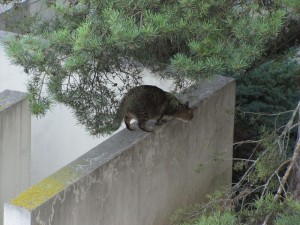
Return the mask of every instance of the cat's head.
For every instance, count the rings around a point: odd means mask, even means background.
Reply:
[[[193,113],[196,108],[197,110],[197,106],[194,106],[190,108],[189,106],[189,102],[184,103],[186,104],[180,104],[177,111],[174,116],[179,119],[185,122],[186,122],[192,119],[193,117]]]

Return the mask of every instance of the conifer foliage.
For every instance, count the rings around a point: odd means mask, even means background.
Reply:
[[[13,62],[24,67],[25,72],[29,74],[29,80],[28,87],[33,113],[40,115],[45,113],[54,102],[62,102],[73,109],[78,119],[93,134],[104,134],[113,131],[113,119],[121,96],[130,88],[139,84],[142,78],[140,72],[143,66],[160,72],[161,76],[173,79],[176,88],[182,88],[186,79],[195,82],[215,74],[244,72],[267,55],[277,42],[282,38],[281,34],[285,32],[285,27],[293,21],[298,21],[296,0],[285,1],[281,0],[271,1],[191,0],[81,0],[79,1],[69,1],[65,4],[54,3],[49,5],[55,12],[55,16],[50,20],[35,19],[30,27],[24,27],[25,35],[12,38],[6,41],[6,49]]]

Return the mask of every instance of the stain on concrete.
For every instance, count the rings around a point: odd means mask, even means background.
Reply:
[[[63,190],[67,186],[77,177],[77,173],[69,168],[62,168],[59,172],[52,175],[43,180],[34,186],[25,191],[15,198],[10,201],[11,204],[30,210],[32,210],[56,195]]]

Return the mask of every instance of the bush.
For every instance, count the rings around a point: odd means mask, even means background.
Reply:
[[[269,114],[276,114],[291,110],[295,107],[296,102],[299,95],[298,87],[300,67],[298,63],[294,60],[288,59],[286,56],[278,60],[273,60],[262,65],[248,73],[236,77],[237,86],[236,97],[236,121],[235,119],[236,126],[240,126],[242,127],[237,129],[246,129],[250,133],[248,138],[252,138],[258,135],[261,127],[265,127],[269,131],[279,128],[286,123],[291,114],[287,113],[271,116]]]

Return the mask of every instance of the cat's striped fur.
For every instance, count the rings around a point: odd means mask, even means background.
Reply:
[[[166,92],[159,88],[155,86],[146,85],[142,85],[133,88],[129,90],[127,94],[122,99],[116,115],[114,123],[117,128],[120,125],[123,119],[124,119],[127,129],[133,130],[130,124],[131,119],[135,119],[138,121],[138,125],[142,130],[150,132],[154,129],[146,126],[147,121],[153,119],[157,119],[156,124],[160,124],[163,116],[169,116],[177,118],[186,121],[193,119],[193,112],[195,108],[189,108],[188,102],[184,104],[179,101],[175,96],[168,92]]]

